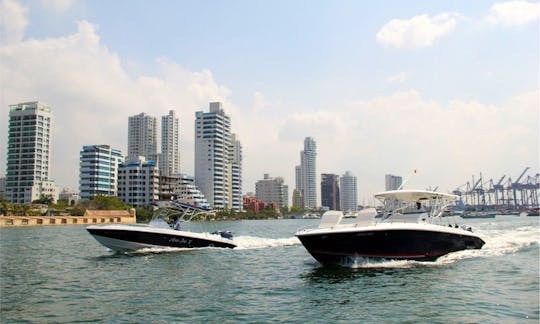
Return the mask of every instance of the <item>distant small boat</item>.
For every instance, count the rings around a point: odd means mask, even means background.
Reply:
[[[470,212],[465,212],[460,216],[464,219],[468,219],[479,218],[483,219],[488,218],[495,218],[495,217],[497,213],[492,211],[468,211]]]
[[[527,212],[527,216],[540,216],[540,208],[536,207],[538,208],[533,208],[528,210]]]

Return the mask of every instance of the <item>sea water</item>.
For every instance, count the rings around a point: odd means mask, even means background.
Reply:
[[[534,217],[498,216],[493,219],[470,219],[465,222],[487,242],[483,249],[457,252],[444,256],[433,262],[359,260],[341,267],[323,267],[310,256],[293,234],[297,229],[317,225],[318,220],[266,220],[194,223],[198,231],[233,230],[237,249],[204,248],[200,249],[150,249],[128,254],[117,254],[100,245],[80,226],[0,228],[0,319],[1,323],[24,322],[140,322],[157,323],[180,322],[423,322],[539,322],[539,260],[540,232],[539,219]]]

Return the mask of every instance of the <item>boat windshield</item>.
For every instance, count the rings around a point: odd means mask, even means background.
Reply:
[[[161,228],[172,228],[179,231],[182,227],[181,224],[184,222],[189,222],[195,217],[202,214],[207,214],[212,211],[205,208],[201,208],[197,206],[176,200],[170,200],[166,201],[158,201],[154,203],[156,210],[149,224],[151,226]]]

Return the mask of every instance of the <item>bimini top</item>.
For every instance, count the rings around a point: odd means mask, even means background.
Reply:
[[[448,200],[457,200],[459,197],[455,195],[438,192],[419,190],[395,190],[391,191],[387,191],[378,193],[373,196],[382,202],[386,200],[394,200],[401,201],[409,203],[412,202],[416,202],[424,200],[435,200],[439,199]]]

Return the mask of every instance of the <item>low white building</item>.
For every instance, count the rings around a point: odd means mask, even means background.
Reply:
[[[68,205],[76,205],[80,199],[79,193],[69,188],[65,187],[66,188],[63,188],[59,195],[59,200],[63,200],[67,201]]]

